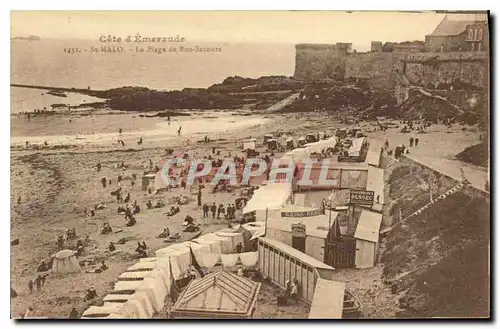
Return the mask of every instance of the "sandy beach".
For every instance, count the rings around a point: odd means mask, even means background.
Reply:
[[[168,245],[156,237],[167,225],[171,232],[180,232],[183,241],[194,234],[182,232],[182,221],[188,213],[201,225],[204,233],[214,231],[226,226],[226,222],[216,219],[203,220],[201,207],[196,206],[196,196],[190,194],[189,189],[176,188],[155,196],[141,190],[140,181],[132,188],[131,177],[134,173],[140,178],[149,167],[149,160],[156,164],[165,158],[165,147],[202,156],[211,153],[213,146],[222,151],[220,156],[243,155],[239,141],[251,136],[261,141],[264,134],[280,131],[286,122],[287,133],[297,138],[308,132],[326,131],[341,125],[326,114],[316,113],[301,114],[236,116],[231,113],[204,112],[188,117],[173,117],[170,125],[162,118],[142,118],[137,114],[98,114],[82,116],[72,115],[73,122],[69,124],[69,117],[64,115],[53,118],[35,118],[28,122],[25,118],[13,117],[11,167],[11,238],[19,240],[19,245],[12,246],[11,285],[19,295],[12,302],[12,316],[21,316],[28,307],[34,307],[34,316],[66,317],[73,306],[81,313],[89,304],[82,299],[89,286],[94,285],[101,298],[110,290],[118,275],[137,260],[135,249],[139,241],[146,241],[149,255],[153,256],[155,250]],[[28,282],[37,276],[36,268],[42,260],[47,261],[57,251],[55,242],[58,235],[63,234],[67,228],[75,228],[78,237],[89,235],[91,242],[79,260],[89,263],[85,270],[93,269],[103,258],[110,269],[102,273],[81,273],[69,276],[50,274],[41,292],[29,293]],[[449,131],[437,126],[420,136],[419,149],[428,156],[447,155],[478,142],[478,134],[472,131],[463,131],[458,127]],[[130,204],[137,201],[142,211],[136,215],[137,225],[126,228],[123,216],[117,213],[118,203],[109,193],[116,188],[119,173],[123,176],[122,189],[131,195]],[[393,145],[406,142],[410,135],[399,133],[399,129],[393,128],[384,133],[374,130],[375,123],[361,123],[360,125],[370,138],[381,140],[388,139]],[[232,204],[240,192],[237,188],[232,193],[203,191],[202,203]],[[169,218],[165,214],[172,203],[172,198],[181,195],[189,196],[189,204],[181,206],[181,212]],[[105,209],[97,211],[94,217],[84,216],[84,209],[93,207],[101,202],[107,205]],[[166,204],[165,208],[147,210],[146,204],[150,199],[153,203],[162,198]],[[100,236],[99,229],[104,222],[109,222],[114,231],[121,232]],[[111,254],[107,250],[108,244],[123,238],[128,241]],[[39,145],[48,140],[49,146],[38,150],[23,147],[26,140]],[[102,176],[112,180],[111,186],[103,188],[100,183]],[[197,143],[206,135],[215,142]],[[257,312],[263,317],[272,316],[264,309]],[[176,130],[181,124],[183,128],[181,136],[176,136]],[[433,147],[438,139],[444,150]],[[140,136],[144,138],[142,146],[135,143]],[[103,166],[99,174],[95,168],[98,162]],[[118,138],[126,142],[125,148],[117,143]],[[259,149],[263,156],[265,149],[259,141]],[[123,170],[116,167],[123,162],[127,167]],[[65,143],[69,148],[56,148]],[[119,127],[124,130],[121,136],[118,132]]]

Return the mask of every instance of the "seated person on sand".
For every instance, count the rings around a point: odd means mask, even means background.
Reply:
[[[153,205],[151,201],[152,200],[148,200],[147,204],[146,205],[148,209],[152,209],[153,207]]]
[[[126,225],[128,227],[132,226],[136,224],[136,220],[135,217],[131,216],[131,218],[130,216],[127,222]]]
[[[185,220],[184,218],[183,226],[187,226],[192,224],[194,223],[194,219],[189,215],[186,215]]]
[[[82,254],[83,250],[84,252],[84,248],[83,241],[82,240],[78,240],[77,243],[76,248],[77,248],[75,256],[78,257]]]
[[[133,214],[136,214],[140,212],[140,208],[139,205],[135,205],[133,212]]]
[[[167,216],[172,216],[180,212],[180,207],[177,205],[172,205],[170,209],[167,213]]]
[[[156,208],[161,208],[165,206],[163,205],[165,205],[163,200],[161,199],[159,199],[156,204],[155,207]]]
[[[101,263],[101,265],[99,269],[102,271],[104,271],[108,269],[107,265],[106,265],[104,260],[102,260]]]
[[[167,238],[169,239],[167,240],[175,240],[180,239],[181,236],[180,235],[177,231],[176,233],[175,233]]]
[[[37,272],[44,272],[49,270],[49,269],[46,263],[42,259],[42,261],[38,267],[37,270]]]
[[[97,297],[97,294],[94,286],[92,286],[92,287],[88,289],[86,294],[84,298],[85,301],[88,301],[93,299]]]
[[[144,249],[140,243],[138,243],[138,246],[135,251],[137,252],[139,257],[142,258],[143,258],[147,257],[147,253],[145,249]]]
[[[101,210],[106,208],[106,206],[102,201],[94,208],[97,210]]]
[[[126,210],[124,207],[120,206],[119,206],[117,210],[118,214],[122,215],[125,214]]]
[[[114,244],[112,243],[114,242],[110,242],[108,248],[109,251],[112,252],[116,250],[116,248]]]
[[[168,228],[169,227],[165,227],[163,230],[163,232],[158,235],[157,234],[157,238],[166,238],[170,236],[170,232]]]
[[[187,204],[188,200],[187,197],[186,197],[182,195],[180,195],[178,203],[181,205],[183,205]]]
[[[199,231],[199,227],[196,225],[194,224],[190,224],[186,226],[186,228],[182,231],[184,232],[188,232],[190,233]]]
[[[110,223],[104,223],[102,228],[101,229],[100,233],[103,234],[108,234],[112,232],[112,229],[110,225],[108,224]]]

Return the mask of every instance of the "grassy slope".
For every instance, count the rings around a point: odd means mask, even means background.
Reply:
[[[489,262],[489,201],[471,193],[459,192],[407,221],[396,225],[388,238],[387,247],[382,260],[384,264],[384,276],[391,282],[395,282],[398,291],[406,291],[401,301],[402,311],[397,314],[401,317],[458,317],[487,316],[489,311]],[[391,178],[392,184],[400,183],[405,174],[399,178]],[[413,191],[409,189],[406,196],[410,196]],[[406,169],[399,173],[408,173]]]

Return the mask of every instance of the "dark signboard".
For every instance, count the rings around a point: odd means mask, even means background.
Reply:
[[[316,216],[325,214],[323,209],[319,209],[317,210],[310,211],[296,212],[282,212],[281,215],[283,217],[293,218],[308,217]]]
[[[303,224],[292,224],[291,228],[291,232],[293,237],[305,237],[306,235],[306,226]]]
[[[365,205],[372,206],[374,202],[374,191],[362,190],[350,190],[350,199],[349,203],[354,205],[358,204],[359,205]]]

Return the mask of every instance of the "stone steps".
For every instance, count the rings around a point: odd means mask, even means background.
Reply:
[[[421,213],[437,202],[446,198],[451,195],[458,192],[459,191],[464,187],[464,183],[460,183],[436,198],[435,198],[433,202],[430,202],[425,205],[411,214],[407,216],[404,220],[406,220]]]

